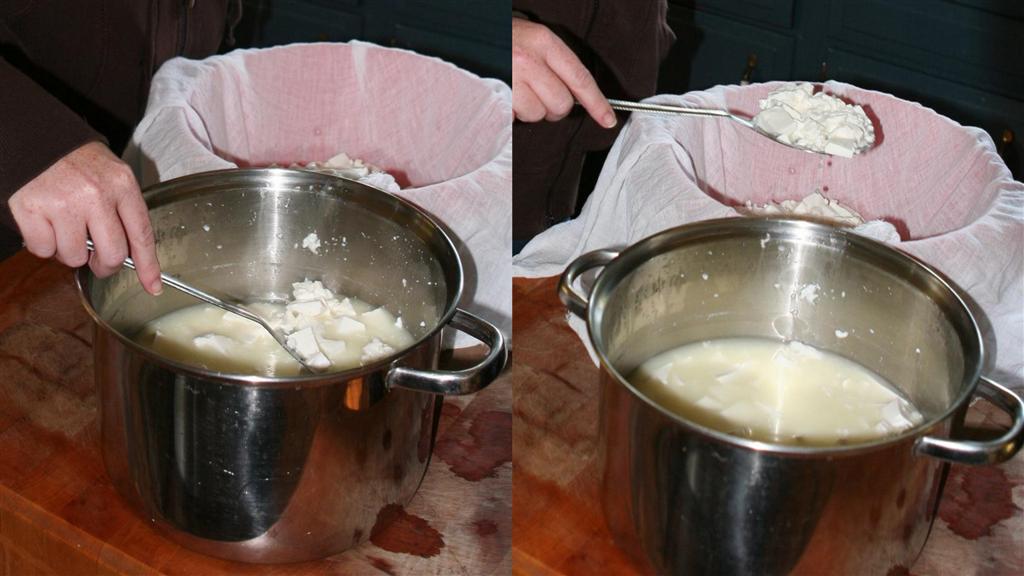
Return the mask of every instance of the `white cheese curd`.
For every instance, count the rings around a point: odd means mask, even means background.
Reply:
[[[362,362],[370,362],[387,356],[394,352],[393,348],[383,342],[378,338],[375,337],[363,347],[361,359]]]
[[[771,202],[761,205],[754,204],[748,201],[744,206],[734,207],[739,214],[747,216],[798,216],[805,219],[834,226],[854,228],[854,232],[881,242],[896,243],[901,240],[899,233],[893,224],[884,220],[875,220],[867,221],[856,211],[815,191],[800,200],[785,200],[779,203]],[[765,248],[770,238],[770,234],[760,240],[761,248]]]
[[[923,417],[913,405],[893,390],[882,378],[860,365],[840,356],[794,341],[788,343],[758,338],[727,338],[688,344],[654,356],[633,372],[629,380],[644,394],[660,405],[696,423],[741,437],[784,444],[827,445],[863,442],[902,432],[923,422]]]
[[[860,214],[836,201],[824,197],[821,193],[816,191],[800,200],[785,200],[780,203],[770,202],[759,206],[748,201],[745,206],[735,208],[741,214],[751,216],[799,216],[836,226],[853,227],[863,224],[864,220]]]
[[[387,308],[373,306],[354,298],[336,296],[318,280],[293,283],[292,297],[285,302],[252,301],[247,306],[285,334],[288,345],[314,368],[333,371],[349,369],[386,357],[413,344],[414,338]],[[299,365],[268,333],[255,323],[207,304],[200,304],[175,311],[151,321],[143,327],[136,339],[171,359],[217,371],[275,376],[290,376],[299,373]]]
[[[321,242],[316,232],[314,231],[306,236],[302,241],[302,247],[309,250],[314,254],[318,255],[320,253],[318,251],[321,245]]]
[[[242,343],[227,336],[211,333],[198,336],[193,339],[193,343],[195,347],[201,350],[207,350],[214,353],[225,354],[234,347]]]
[[[381,172],[382,170],[357,158],[351,158],[345,152],[341,152],[323,162],[311,162],[306,165],[306,168],[335,174],[354,179],[366,177],[374,172]]]
[[[309,162],[303,168],[310,170],[356,180],[374,187],[390,192],[397,192],[401,189],[393,176],[382,169],[357,158],[352,158],[342,151],[324,162]],[[297,164],[291,167],[299,167]]]
[[[344,336],[361,333],[365,332],[366,328],[365,324],[356,320],[349,316],[344,316],[333,323],[335,333]]]
[[[815,94],[813,85],[809,83],[797,83],[784,86],[771,92],[767,97],[759,102],[761,111],[752,119],[757,128],[781,142],[804,149],[849,158],[872,147],[875,140],[874,127],[861,106],[848,104],[837,97],[821,92]]]
[[[819,297],[818,292],[820,288],[818,284],[805,284],[799,290],[798,297],[809,304],[814,304],[818,297]]]

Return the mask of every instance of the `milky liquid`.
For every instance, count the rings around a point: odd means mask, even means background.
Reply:
[[[137,333],[136,341],[171,359],[216,371],[271,376],[293,376],[299,374],[299,363],[258,324],[205,303],[180,309],[150,321]],[[322,354],[327,363],[320,367],[327,371],[338,371],[356,367],[389,355],[412,344],[414,339],[397,318],[384,308],[372,306],[354,298],[336,299],[332,293],[331,298],[311,301],[321,303],[319,307],[308,302],[275,303],[269,302],[250,302],[246,306],[283,332],[295,334],[309,327],[315,352]],[[301,354],[308,363],[312,355]]]
[[[654,356],[634,371],[628,380],[651,400],[693,422],[731,434],[763,441],[787,444],[827,445],[862,442],[896,434],[923,422],[923,417],[914,406],[888,386],[882,378],[860,365],[845,358],[795,341],[787,343],[759,338],[729,338],[688,344]]]

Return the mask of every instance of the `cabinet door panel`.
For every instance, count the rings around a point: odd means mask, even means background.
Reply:
[[[1024,2],[1009,0],[945,0],[948,4],[961,5],[1015,19],[1024,21]]]
[[[834,0],[828,30],[830,45],[917,70],[924,73],[1011,97],[1024,97],[1024,45],[1021,22],[987,11],[953,3],[918,0],[896,2],[879,0]]]
[[[760,24],[783,28],[791,28],[794,18],[794,0],[670,0],[670,2],[692,9],[704,12],[718,13],[730,17],[734,17]]]
[[[363,15],[347,9],[360,10],[357,1],[339,3],[346,9],[336,7],[330,9],[299,0],[283,0],[263,1],[251,0],[244,3],[243,18],[236,33],[241,46],[252,47],[264,47],[299,42],[332,41],[345,41],[366,36]]]
[[[396,4],[397,10],[394,16],[394,44],[443,58],[482,75],[497,77],[511,84],[511,24],[510,5],[490,0],[398,0]]]
[[[395,30],[395,45],[413,50],[423,54],[427,54],[439,57],[483,76],[495,77],[511,83],[511,63],[509,49],[482,43],[472,40],[431,30],[398,24]]]
[[[713,15],[672,6],[669,15],[669,24],[677,36],[677,42],[660,70],[659,91],[677,93],[702,89],[719,84],[735,84],[739,82],[747,66],[749,55],[756,54],[757,63],[750,77],[752,82],[789,79],[794,41],[791,37]]]
[[[405,47],[429,55],[443,58],[482,76],[497,77],[511,84],[511,21],[508,5],[485,0],[246,0],[243,19],[236,31],[240,46],[260,47],[310,41],[344,41],[359,39],[387,46]]]
[[[473,39],[480,43],[510,48],[511,44],[511,5],[491,0],[397,0],[397,24],[417,27],[469,39]]]

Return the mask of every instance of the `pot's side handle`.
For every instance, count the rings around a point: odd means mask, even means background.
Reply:
[[[1011,416],[1012,422],[1010,429],[998,438],[986,441],[974,441],[938,438],[927,436],[919,438],[915,445],[915,449],[918,453],[954,463],[973,465],[996,464],[1007,460],[1015,455],[1024,442],[1024,400],[1014,392],[988,378],[982,377],[977,388],[978,393]]]
[[[459,330],[479,340],[489,347],[488,354],[474,366],[459,371],[422,370],[398,366],[392,368],[385,377],[387,388],[398,387],[423,392],[450,395],[461,395],[474,393],[484,388],[496,379],[508,364],[509,354],[504,337],[498,328],[485,320],[457,308],[448,326]]]
[[[568,310],[580,318],[586,318],[587,310],[589,303],[589,295],[581,293],[574,288],[575,281],[584,273],[591,269],[605,266],[619,255],[619,252],[608,250],[595,250],[581,255],[568,265],[560,278],[558,286],[559,297]]]

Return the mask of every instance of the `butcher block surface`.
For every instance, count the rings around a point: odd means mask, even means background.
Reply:
[[[476,395],[445,400],[435,449],[426,477],[411,503],[396,514],[396,520],[356,549],[316,562],[286,565],[238,564],[194,553],[162,537],[122,501],[106,477],[99,449],[98,400],[93,380],[91,321],[78,299],[71,271],[56,262],[39,260],[22,251],[0,263],[0,575],[153,574],[191,575],[204,574],[296,575],[303,574],[473,575],[509,573],[511,561],[511,384],[507,375]]]
[[[513,284],[516,356],[511,375],[513,394],[513,461],[515,469],[513,521],[513,573],[525,575],[652,574],[650,566],[630,559],[616,547],[605,524],[599,498],[600,472],[597,466],[598,372],[581,342],[565,321],[566,313],[556,294],[557,278],[531,279],[515,278]],[[921,557],[902,576],[1024,575],[1024,455],[1020,454],[1000,466],[982,467],[952,466],[936,521]],[[985,402],[976,403],[967,416],[971,427],[1000,429],[1009,419]]]

